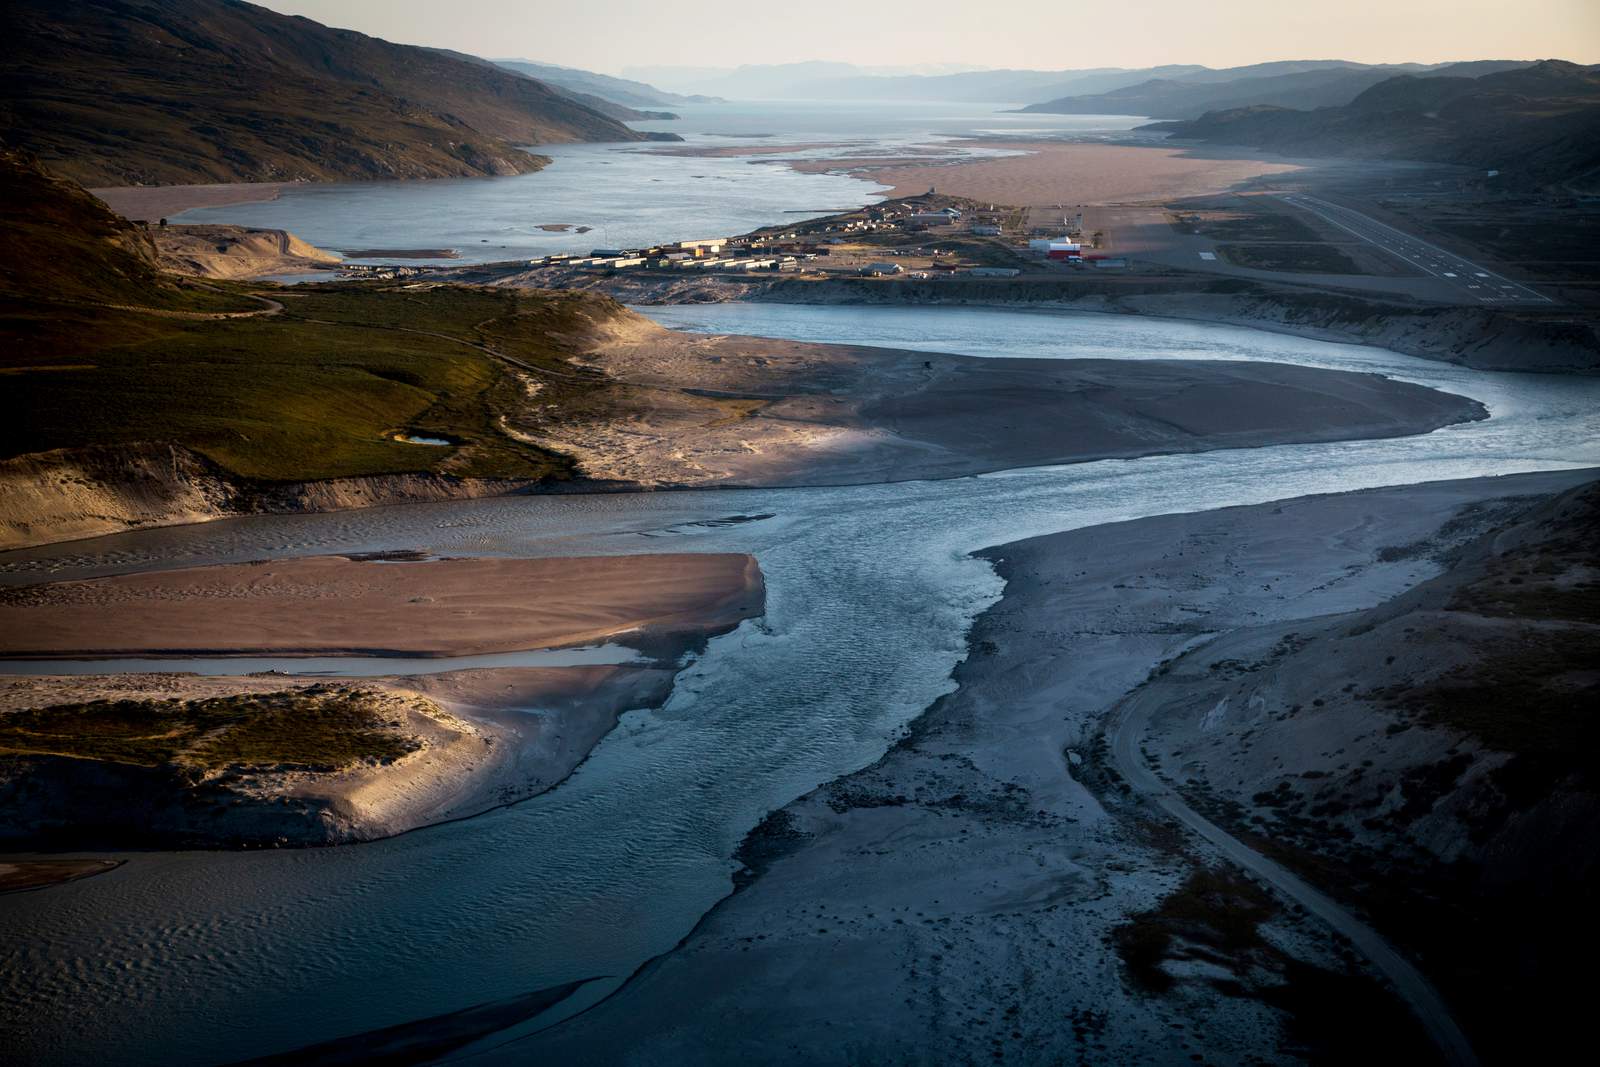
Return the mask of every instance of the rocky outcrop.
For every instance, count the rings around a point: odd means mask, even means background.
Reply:
[[[176,225],[161,227],[153,232],[162,270],[181,275],[223,279],[246,278],[337,266],[342,260],[340,256],[309,244],[286,230],[260,229],[223,225]]]

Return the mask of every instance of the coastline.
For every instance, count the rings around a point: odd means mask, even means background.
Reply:
[[[1196,870],[1223,870],[1212,847],[1172,832],[1126,789],[1100,740],[1104,717],[1169,659],[1230,629],[1380,605],[1439,572],[1427,557],[1384,558],[1391,543],[1427,540],[1457,520],[1456,540],[1482,533],[1502,513],[1481,506],[1562,491],[1595,478],[1592,470],[1401,486],[1091,527],[983,550],[1007,580],[1004,596],[975,622],[954,692],[932,705],[877,763],[819,787],[771,815],[745,839],[738,885],[673,952],[655,958],[606,1002],[539,1035],[538,1053],[553,1057],[599,1049],[619,1059],[648,1047],[655,1056],[716,1047],[721,1061],[811,1062],[881,1053],[1058,1060],[1128,1058],[1177,1032],[1186,1053],[1283,1056],[1283,1028],[1316,1019],[1315,1004],[1272,994],[1271,971],[1346,985],[1350,1003],[1371,1002],[1374,1026],[1392,1024],[1397,1042],[1419,1042],[1419,1032],[1374,983],[1369,971],[1328,950],[1317,921],[1267,902],[1240,960],[1214,959],[1224,976],[1235,964],[1264,969],[1243,987],[1207,984],[1208,965],[1192,972],[1177,964],[1181,994],[1152,996],[1131,985],[1117,936],[1180,895]],[[843,965],[859,977],[846,988],[829,979]],[[1338,1031],[1315,1035],[1340,1052]]]
[[[156,186],[129,186],[89,188],[88,192],[102,201],[114,212],[132,221],[155,222],[193,209],[272,201],[280,197],[283,190],[308,183],[292,182],[251,182]]]

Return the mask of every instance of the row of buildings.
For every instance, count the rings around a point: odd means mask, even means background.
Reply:
[[[818,253],[760,255],[725,255],[724,251],[732,251],[736,244],[747,246],[748,242],[720,238],[680,241],[673,245],[636,249],[594,249],[589,256],[559,254],[528,260],[528,266],[541,268],[608,269],[646,268],[663,269],[706,269],[744,271],[768,270],[773,271],[798,270],[802,260],[814,258]]]

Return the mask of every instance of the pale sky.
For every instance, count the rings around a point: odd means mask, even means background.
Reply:
[[[1600,63],[1600,0],[1198,0],[924,0],[912,4],[866,3],[861,0],[686,0],[256,0],[269,8],[404,43],[433,45],[491,57],[519,57],[612,73],[631,65],[731,66],[822,59],[872,66],[950,63],[1019,68],[1139,67],[1180,62],[1222,67],[1276,59],[1337,59],[1378,62],[1561,58],[1584,63]]]

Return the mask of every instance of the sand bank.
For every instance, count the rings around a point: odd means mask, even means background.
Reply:
[[[1297,172],[1301,164],[1244,157],[1226,159],[1215,153],[1197,154],[1190,150],[1166,147],[1026,141],[971,141],[972,146],[1014,150],[1027,154],[994,159],[932,163],[897,161],[879,164],[848,159],[794,161],[791,165],[804,172],[847,171],[855,176],[893,187],[888,197],[922,194],[934,187],[939,193],[1016,206],[1051,204],[1079,205],[1171,199],[1219,193],[1258,176]]]
[[[119,861],[92,859],[17,859],[0,860],[0,894],[41,888],[107,872],[120,865]]]
[[[1438,564],[1380,550],[1433,538],[1468,506],[1565,489],[1593,475],[1567,472],[1405,487],[1142,520],[1043,537],[986,551],[1008,581],[1003,599],[977,620],[955,692],[935,704],[879,762],[794,801],[749,838],[742,855],[756,877],[704,919],[679,949],[651,964],[612,999],[540,1037],[534,1058],[693,1059],[699,1062],[1176,1062],[1193,1057],[1224,1062],[1353,1056],[1343,1011],[1316,1025],[1316,996],[1297,1001],[1282,990],[1341,988],[1341,1004],[1364,1003],[1361,1042],[1386,1010],[1405,1027],[1405,1015],[1314,921],[1268,902],[1254,918],[1237,918],[1219,897],[1190,913],[1194,952],[1181,960],[1154,960],[1175,982],[1168,996],[1133,985],[1115,930],[1133,928],[1214,854],[1129,798],[1100,741],[1105,715],[1161,662],[1221,631],[1371,607],[1432,576]],[[1208,915],[1235,933],[1207,941]],[[1303,1010],[1292,1038],[1283,1006]],[[1293,965],[1297,984],[1281,985]]]
[[[375,839],[474,814],[536,794],[564,780],[628,710],[658,706],[671,691],[674,665],[469,669],[352,681],[265,674],[237,677],[154,674],[10,677],[0,681],[0,728],[18,722],[0,756],[0,840],[16,847],[233,847],[334,844]],[[0,655],[213,653],[467,655],[626,638],[672,655],[761,613],[765,592],[755,560],[742,554],[669,554],[602,558],[393,562],[330,556],[138,574],[9,590],[0,606]],[[363,758],[329,759],[346,734],[335,734],[308,757],[216,758],[209,747],[223,733],[195,732],[191,719],[222,698],[249,714],[232,722],[310,723],[345,706],[362,708]],[[110,747],[76,730],[107,715],[120,742]],[[178,753],[150,758],[147,738],[184,737]],[[275,725],[249,752],[265,752],[292,728]],[[104,700],[124,710],[87,713],[80,706]],[[150,726],[151,702],[164,702],[164,719]],[[54,707],[44,728],[26,711]]]
[[[461,656],[596,643],[625,634],[703,635],[726,629],[759,610],[764,592],[759,570],[751,556],[727,554],[662,554],[609,557],[526,559],[455,559],[404,563],[325,556],[135,574],[78,582],[61,582],[9,591],[0,602],[0,656],[36,656],[228,654]]]
[[[854,484],[958,476],[1025,466],[1228,447],[1405,435],[1485,416],[1477,402],[1372,375],[1243,362],[992,359],[732,336],[685,335],[633,318],[611,322],[584,360],[618,382],[613,403],[631,417],[538,414],[509,426],[536,443],[577,456],[585,476],[654,486]]]
[[[651,148],[643,150],[646,154],[706,158],[735,158],[749,156],[779,155],[811,150],[854,147],[870,143],[863,141],[839,141],[835,142],[804,142],[781,144],[753,144],[726,146],[707,145]]]
[[[341,262],[340,255],[313,246],[285,230],[248,228],[218,225],[170,225],[153,231],[162,269],[185,275],[214,278],[247,278],[335,267]]]
[[[228,766],[197,775],[179,769],[33,754],[0,757],[0,809],[6,814],[0,840],[14,847],[246,847],[327,845],[372,840],[472,815],[535,795],[563,781],[628,710],[658,706],[672,689],[673,668],[589,665],[584,667],[488,669],[343,682],[290,676],[206,677],[183,674],[17,677],[0,680],[0,725],[11,711],[95,701],[203,700],[210,698],[304,692],[376,694],[383,702],[387,730],[416,747],[394,762],[357,762],[334,771],[265,766]]]
[[[276,200],[283,190],[301,183],[292,182],[243,182],[189,185],[156,186],[106,187],[87,190],[118,214],[135,221],[155,222],[162,218],[169,218],[191,209]]]

